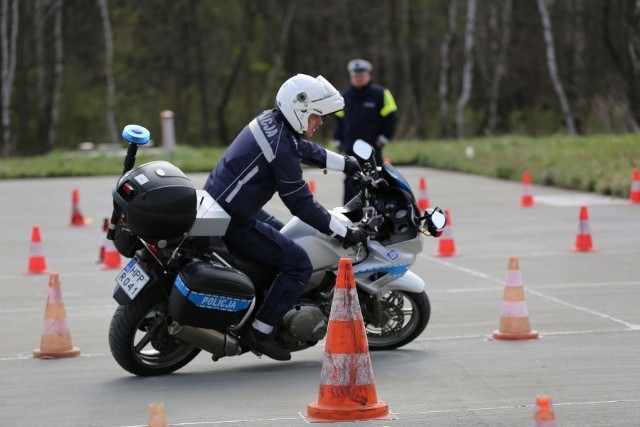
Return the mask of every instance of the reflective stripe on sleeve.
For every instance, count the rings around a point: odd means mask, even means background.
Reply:
[[[225,200],[228,203],[230,203],[240,190],[244,184],[250,180],[253,176],[257,174],[259,170],[258,166],[255,166],[252,170],[248,172],[248,174],[238,181],[232,192],[229,194]]]
[[[275,159],[275,155],[266,137],[262,131],[257,121],[257,119],[253,119],[249,125],[250,130],[252,134],[259,146],[267,161],[267,162],[271,163]]]

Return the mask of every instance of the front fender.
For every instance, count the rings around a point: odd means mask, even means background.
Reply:
[[[416,274],[411,271],[407,271],[404,275],[395,280],[392,281],[380,288],[380,291],[384,293],[390,291],[395,290],[408,291],[406,292],[419,293],[424,292],[425,288],[425,282]]]

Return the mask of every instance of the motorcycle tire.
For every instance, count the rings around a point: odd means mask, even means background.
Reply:
[[[426,292],[416,293],[395,290],[386,293],[381,301],[382,309],[382,322],[378,323],[372,320],[371,308],[365,304],[367,312],[363,313],[368,342],[370,351],[396,349],[409,343],[418,337],[425,329],[429,321],[431,309],[429,299]]]
[[[112,318],[109,333],[109,343],[112,355],[121,367],[132,374],[140,376],[156,376],[169,374],[183,367],[196,357],[201,350],[168,334],[166,320],[168,309],[168,300],[159,287],[140,294],[135,300],[128,304],[118,306]]]

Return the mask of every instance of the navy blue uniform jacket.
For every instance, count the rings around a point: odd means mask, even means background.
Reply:
[[[277,110],[267,110],[250,122],[238,135],[225,152],[221,160],[212,171],[203,188],[234,218],[241,221],[253,218],[272,197],[276,192],[292,214],[325,234],[331,234],[330,223],[331,217],[324,207],[315,201],[303,177],[301,163],[322,168],[326,167],[327,152],[312,142],[303,139],[286,125],[284,119]]]

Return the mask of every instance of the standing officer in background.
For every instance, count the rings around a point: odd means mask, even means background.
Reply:
[[[334,132],[334,137],[336,148],[348,155],[353,155],[353,145],[356,140],[361,139],[372,145],[375,151],[375,158],[378,166],[383,165],[382,148],[389,143],[394,135],[398,119],[396,103],[390,91],[381,85],[372,82],[371,72],[373,68],[371,63],[363,59],[354,59],[348,63],[347,67],[350,77],[350,87],[343,92],[345,106],[343,110],[335,113],[337,120]],[[344,205],[357,194],[357,190],[345,178]]]

